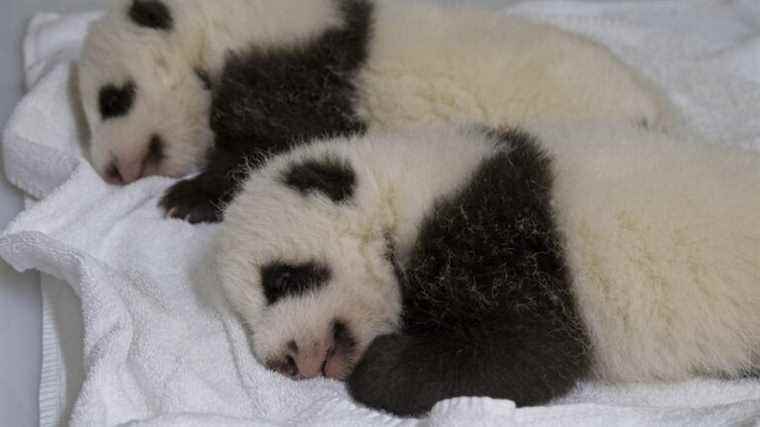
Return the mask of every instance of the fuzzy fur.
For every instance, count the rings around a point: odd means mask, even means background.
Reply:
[[[416,414],[426,411],[439,399],[461,395],[485,395],[512,399],[521,404],[537,404],[562,394],[580,378],[617,382],[679,381],[696,375],[740,376],[760,367],[760,219],[760,196],[760,154],[679,139],[629,126],[550,125],[531,128],[533,135],[450,128],[422,129],[317,142],[276,157],[252,174],[229,209],[217,241],[219,279],[230,303],[251,329],[253,351],[262,362],[284,357],[290,341],[303,345],[329,342],[331,324],[339,318],[356,339],[351,353],[336,360],[354,398],[368,405],[400,414]],[[280,179],[294,165],[339,158],[355,172],[356,185],[350,199],[336,203],[322,192],[303,193]],[[282,299],[269,307],[261,282],[261,268],[275,262],[297,265],[312,262],[329,267],[332,276],[315,290]]]
[[[264,155],[282,152],[295,144],[319,136],[357,133],[365,130],[366,126],[353,111],[356,99],[355,75],[367,58],[368,53],[366,47],[370,34],[369,26],[373,8],[366,0],[336,0],[341,6],[340,13],[345,25],[327,30],[298,48],[286,47],[263,49],[255,47],[228,60],[212,101],[211,127],[216,137],[216,145],[210,155],[207,169],[200,175],[179,184],[168,192],[161,203],[171,216],[186,219],[191,222],[218,221],[221,217],[221,208],[234,196],[240,174],[231,172],[247,170],[243,166],[255,165]],[[211,188],[222,189],[218,194],[202,200],[196,194],[207,194]],[[228,158],[236,162],[231,166],[226,165]],[[184,197],[189,188],[190,197]]]
[[[288,1],[253,0],[225,0],[224,8],[210,0],[137,0],[138,3],[162,3],[170,13],[171,27],[157,28],[150,21],[159,19],[154,16],[134,21],[134,0],[115,0],[107,14],[92,25],[86,39],[79,67],[79,90],[90,130],[89,155],[96,170],[107,179],[107,170],[116,162],[119,168],[133,172],[124,177],[125,183],[146,175],[184,176],[202,167],[208,150],[213,146],[213,136],[209,122],[211,99],[210,87],[219,79],[228,56],[256,46],[262,49],[299,43],[316,35],[325,29],[340,24],[332,0]],[[129,80],[136,84],[135,103],[126,116],[118,120],[102,120],[98,106],[100,89],[107,85],[123,86]],[[166,143],[166,159],[159,164],[143,165],[151,136],[159,134]]]
[[[573,147],[562,145],[569,130],[539,129],[539,133],[545,141],[558,141],[550,147],[556,162],[555,206],[559,225],[566,237],[566,249],[576,282],[575,292],[596,351],[595,374],[608,381],[682,380],[698,374],[738,376],[760,364],[760,217],[756,213],[760,207],[760,158],[756,153],[701,143],[690,143],[641,131],[604,133],[593,130],[573,131]],[[605,144],[603,138],[614,141],[618,145]]]
[[[605,119],[669,127],[676,119],[667,101],[645,80],[613,57],[605,47],[550,26],[467,7],[442,7],[426,2],[354,0],[229,0],[222,8],[203,0],[162,0],[171,14],[171,28],[146,28],[128,18],[132,0],[118,0],[111,12],[91,29],[83,54],[81,79],[82,97],[92,133],[91,156],[96,169],[102,173],[115,163],[126,171],[124,181],[151,174],[181,176],[208,163],[211,177],[180,185],[164,202],[166,209],[179,217],[197,216],[202,220],[218,220],[208,209],[229,202],[235,183],[225,178],[246,161],[256,161],[264,153],[327,134],[350,134],[363,127],[393,129],[414,124],[476,120],[493,126],[514,125],[538,119]],[[97,89],[108,84],[121,85],[131,78],[138,85],[134,111],[122,119],[103,123],[96,113]],[[257,90],[240,90],[252,85],[249,75],[270,76],[282,74],[282,64],[300,64],[290,69],[308,85],[269,85],[273,93],[264,96],[298,108],[276,108]],[[159,164],[144,165],[147,140],[156,133],[166,141],[166,159]],[[333,39],[348,46],[313,43],[330,32],[348,31],[346,37]],[[335,67],[336,55],[356,51],[348,68]],[[216,132],[216,148],[223,147],[229,153],[206,156]],[[368,20],[347,9],[370,8]],[[308,127],[314,115],[323,119],[318,126]],[[329,97],[342,96],[344,101],[325,103]],[[213,93],[220,93],[214,106],[210,106]],[[262,63],[262,51],[273,59]],[[228,164],[232,154],[238,161]],[[301,131],[291,132],[295,123]]]

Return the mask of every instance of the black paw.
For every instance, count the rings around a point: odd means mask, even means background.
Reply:
[[[219,197],[215,194],[208,192],[199,180],[197,178],[178,182],[167,191],[159,202],[159,206],[164,209],[168,217],[176,218],[185,220],[193,224],[200,223],[212,223],[221,222],[223,215],[223,211],[218,201]]]
[[[347,380],[347,386],[350,394],[358,402],[371,408],[383,410],[401,416],[412,416],[421,415],[429,411],[439,400],[439,394],[429,389],[425,372],[429,367],[424,366],[424,361],[415,360],[421,356],[424,360],[424,354],[413,354],[419,351],[415,337],[394,334],[379,337],[374,340]]]

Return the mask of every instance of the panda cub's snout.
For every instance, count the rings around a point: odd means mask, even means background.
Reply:
[[[321,339],[304,342],[298,342],[292,339],[288,342],[280,357],[268,360],[266,364],[268,368],[297,380],[321,377],[342,380],[350,374],[355,358],[356,341],[347,325],[343,320],[335,319],[330,325]]]
[[[158,134],[152,134],[145,144],[145,149],[140,152],[144,154],[133,156],[121,156],[115,155],[108,165],[104,174],[104,178],[109,184],[118,185],[127,185],[143,177],[157,174],[159,168],[162,162],[166,158],[165,149],[165,140]]]

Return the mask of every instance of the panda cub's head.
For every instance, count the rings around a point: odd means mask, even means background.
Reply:
[[[499,141],[477,128],[451,127],[407,129],[395,133],[369,134],[301,145],[288,152],[272,158],[261,168],[253,171],[225,212],[225,218],[216,241],[216,267],[222,289],[230,304],[248,327],[256,358],[270,368],[295,378],[322,376],[345,379],[376,337],[398,331],[402,325],[402,285],[405,275],[402,270],[416,244],[420,227],[441,197],[456,193],[484,161],[503,148]]]
[[[178,177],[194,171],[202,161],[212,139],[209,123],[210,93],[203,75],[199,74],[178,42],[177,23],[172,10],[174,3],[161,0],[118,0],[110,11],[98,21],[92,24],[84,46],[79,69],[79,92],[90,131],[89,152],[90,159],[98,173],[112,184],[127,184],[144,176],[159,175]]]
[[[218,242],[217,264],[223,289],[229,302],[247,325],[257,359],[271,369],[297,379],[322,376],[344,380],[375,337],[396,330],[400,319],[401,297],[385,232],[386,219],[376,215],[377,187],[370,170],[356,167],[349,145],[358,144],[345,139],[299,147],[296,151],[272,159],[265,168],[254,172],[232,204],[227,209]]]

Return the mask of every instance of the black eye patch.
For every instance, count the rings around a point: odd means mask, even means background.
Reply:
[[[355,173],[348,162],[331,156],[320,160],[310,159],[290,165],[282,176],[282,183],[304,194],[315,192],[322,193],[337,203],[343,202],[353,197],[356,181]]]
[[[325,266],[313,262],[295,265],[276,262],[265,266],[261,269],[262,283],[267,301],[268,305],[274,304],[280,299],[288,296],[293,297],[299,296],[309,291],[317,290],[328,283],[331,275],[329,268]]]
[[[102,119],[105,120],[118,117],[125,116],[129,111],[133,105],[136,93],[136,87],[134,83],[130,81],[121,87],[111,84],[106,85],[101,88],[99,92],[99,107]]]
[[[173,19],[170,10],[163,2],[155,0],[134,0],[129,10],[129,18],[139,26],[152,29],[170,31],[173,27]]]

